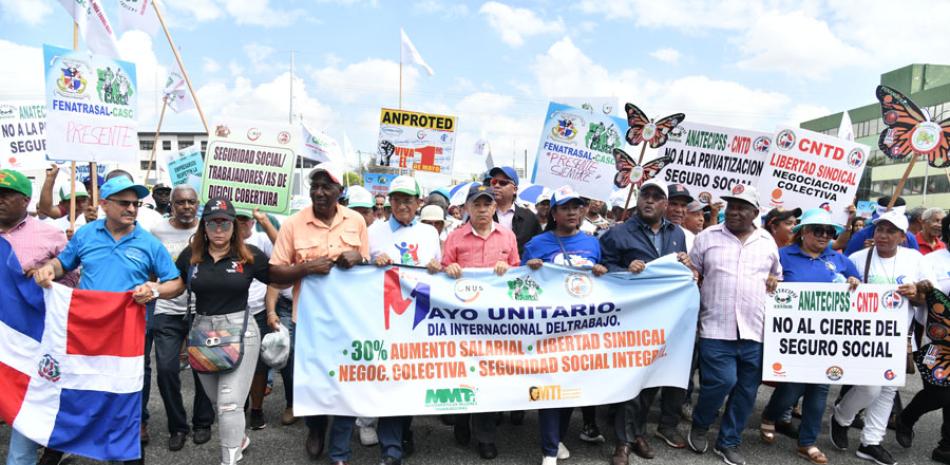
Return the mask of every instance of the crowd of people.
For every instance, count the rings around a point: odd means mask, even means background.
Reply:
[[[762,216],[756,188],[739,184],[721,202],[704,206],[682,185],[653,180],[643,183],[628,207],[625,194],[611,199],[585,199],[567,185],[541,194],[532,206],[516,202],[520,179],[512,167],[495,167],[468,190],[464,205],[454,205],[446,188],[425,192],[411,175],[395,177],[386,196],[376,196],[359,186],[344,187],[342,168],[325,162],[309,172],[311,204],[281,222],[257,211],[236,210],[227,199],[211,199],[201,207],[197,193],[188,185],[144,187],[118,169],[101,178],[98,203],[90,202],[89,189],[59,192],[61,203],[53,205],[55,168],[44,183],[35,215],[27,211],[34,193],[29,179],[14,170],[0,170],[0,236],[11,243],[23,270],[44,287],[54,281],[81,289],[127,292],[148,308],[141,441],[149,442],[148,411],[152,348],[158,389],[167,418],[167,448],[172,451],[211,440],[211,428],[217,422],[222,464],[237,464],[250,444],[250,431],[267,426],[262,406],[272,375],[282,376],[286,404],[279,422],[285,426],[298,421],[293,410],[293,348],[287,366],[273,370],[259,358],[262,337],[283,328],[293,336],[301,278],[356,266],[412,265],[459,279],[470,268],[489,268],[499,275],[522,264],[536,270],[547,263],[590,270],[595,277],[610,272],[642,273],[653,260],[672,254],[693,272],[701,296],[693,366],[688,387],[650,388],[617,405],[582,407],[582,442],[614,442],[611,465],[629,465],[632,454],[648,460],[656,456],[647,425],[648,412],[658,396],[660,416],[654,435],[661,445],[702,454],[710,449],[728,465],[743,465],[742,431],[758,427],[761,440],[771,445],[779,433],[797,438],[797,454],[817,465],[830,461],[818,446],[830,385],[778,382],[760,416],[753,413],[762,373],[765,300],[780,282],[846,283],[852,290],[861,283],[893,284],[913,304],[907,316],[908,357],[936,342],[920,329],[926,320],[925,296],[933,287],[950,294],[950,218],[942,207],[907,210],[901,198],[891,210],[883,197],[871,219],[857,216],[852,207],[848,224],[836,224],[825,209],[775,209]],[[941,439],[930,455],[934,461],[950,464],[950,389],[923,377],[923,389],[905,406],[894,387],[848,386],[833,404],[829,428],[831,445],[881,465],[896,464],[884,445],[889,423],[900,447],[912,447],[915,424],[924,413],[943,409]],[[411,417],[366,418],[307,416],[304,448],[311,461],[326,455],[334,465],[350,462],[353,430],[364,445],[380,444],[380,464],[398,464],[415,451]],[[191,371],[196,385],[190,418],[182,394],[182,355],[192,328],[243,327],[244,354],[234,369],[222,373]],[[474,444],[478,456],[489,461],[497,456],[497,413],[443,416],[459,445]],[[571,455],[565,444],[573,408],[538,410],[541,464],[553,465]],[[12,430],[7,464],[57,464],[64,454],[40,446]],[[68,218],[73,200],[80,220],[70,227]],[[522,423],[524,411],[509,412],[513,424]],[[859,441],[849,440],[849,428],[861,428]],[[597,418],[610,418],[602,434]],[[718,422],[718,436],[708,432]],[[147,197],[155,208],[142,207]]]

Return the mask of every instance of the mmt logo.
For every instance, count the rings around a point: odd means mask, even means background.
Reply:
[[[408,308],[414,297],[415,301],[415,311],[413,324],[412,328],[415,329],[422,320],[428,315],[430,307],[430,286],[426,283],[418,282],[410,293],[408,297],[403,297],[401,283],[398,268],[393,267],[385,272],[384,281],[384,321],[386,330],[390,329],[390,313],[394,312],[398,315],[402,315]]]

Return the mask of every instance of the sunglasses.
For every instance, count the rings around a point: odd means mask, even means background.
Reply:
[[[130,206],[134,206],[136,208],[140,208],[143,204],[143,202],[139,200],[135,201],[124,200],[120,200],[106,199],[106,200],[115,204],[125,209],[126,209]]]
[[[494,187],[506,187],[509,185],[513,184],[513,182],[508,180],[500,179],[496,179],[494,178],[490,180],[490,185]]]
[[[206,221],[205,224],[206,229],[214,231],[227,231],[231,229],[234,223],[227,221]]]
[[[837,236],[837,232],[834,227],[822,226],[810,226],[807,228],[815,237],[825,237],[834,238]]]

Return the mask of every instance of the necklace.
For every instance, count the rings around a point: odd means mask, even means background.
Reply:
[[[886,260],[892,260],[890,273],[888,273],[884,263],[884,259],[878,254],[877,248],[874,248],[873,251],[874,255],[877,260],[878,264],[878,268],[880,269],[886,280],[890,284],[895,284],[895,272],[898,254],[897,253],[891,258]]]

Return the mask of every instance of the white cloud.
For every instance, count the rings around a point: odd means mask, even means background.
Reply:
[[[202,61],[202,68],[204,72],[208,74],[212,74],[216,73],[220,71],[221,67],[220,63],[214,59],[209,57],[204,57]]]
[[[442,0],[421,0],[413,3],[412,8],[414,11],[425,14],[434,14],[439,15],[445,18],[456,18],[466,16],[470,13],[467,5],[460,3],[447,3]]]
[[[134,30],[123,33],[118,41],[118,47],[121,57],[125,60],[135,63],[138,88],[138,120],[140,124],[157,118],[161,103],[161,92],[168,74],[168,68],[159,62],[154,50],[152,37],[142,31]]]
[[[779,71],[795,76],[803,76],[809,78],[823,78],[836,69],[869,64],[871,57],[861,49],[845,43],[834,34],[826,22],[814,18],[801,11],[782,14],[769,13],[758,16],[749,30],[737,40],[739,49],[746,57],[737,63],[739,68],[750,70]]]
[[[213,0],[163,0],[162,3],[167,9],[179,14],[185,14],[197,22],[203,22],[215,20],[223,16],[223,9]],[[164,16],[170,16],[167,20],[171,21],[175,24],[185,24],[189,22],[185,19],[177,20],[178,14],[169,14],[163,11]]]
[[[27,46],[0,39],[0,55],[9,62],[19,64],[7,68],[4,73],[0,73],[0,101],[7,100],[28,100],[41,101],[45,100],[43,54],[40,48]]]
[[[662,62],[670,64],[677,64],[681,56],[680,52],[678,50],[671,48],[662,48],[651,53],[650,55],[654,58]]]
[[[374,59],[369,59],[341,67],[337,63],[314,71],[310,74],[315,82],[317,91],[345,103],[351,103],[368,97],[375,98],[377,107],[387,101],[391,105],[398,99],[399,81],[399,64],[390,60]],[[405,98],[414,91],[419,73],[415,67],[403,67],[402,78],[402,87]]]
[[[704,29],[743,29],[749,18],[761,13],[763,7],[760,2],[748,0],[727,0],[714,2],[703,0],[666,0],[661,6],[652,0],[582,0],[578,7],[584,12],[604,18],[617,19],[634,19],[636,25],[648,27],[669,27],[689,31],[696,31]]]
[[[537,56],[531,67],[537,81],[537,86],[542,96],[547,98],[567,95],[610,96],[617,97],[629,93],[638,87],[640,81],[637,71],[627,69],[617,73],[611,73],[603,66],[594,62],[579,49],[569,37],[565,37],[552,45],[545,54]]]
[[[26,0],[0,0],[0,10],[4,19],[13,22],[23,22],[29,25],[34,26],[39,25],[44,19],[48,15],[52,13],[52,7],[46,1]]]
[[[297,18],[303,14],[303,10],[296,10],[292,11],[275,9],[271,7],[268,0],[226,0],[224,7],[229,14],[234,18],[237,24],[244,24],[268,27],[281,26],[286,26],[293,23]]]
[[[238,77],[232,80],[212,80],[197,90],[202,106],[211,112],[209,124],[219,118],[252,119],[277,123],[287,122],[289,113],[289,73],[282,73],[270,81],[255,85],[247,77]],[[305,120],[315,122],[315,126],[321,124],[326,124],[334,119],[332,109],[312,96],[303,79],[297,76],[294,81],[294,102],[295,114],[302,115]]]
[[[555,21],[545,21],[530,9],[513,7],[496,1],[489,1],[481,6],[479,12],[486,16],[489,25],[499,33],[503,41],[509,45],[516,47],[523,45],[525,37],[548,33],[561,33],[565,29],[563,20],[559,19]]]

